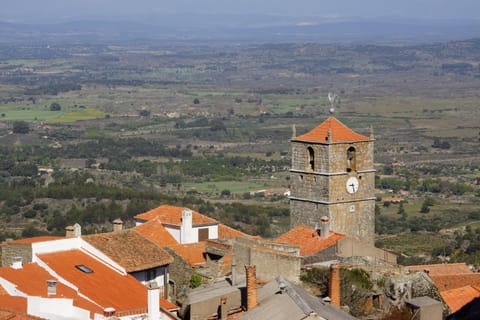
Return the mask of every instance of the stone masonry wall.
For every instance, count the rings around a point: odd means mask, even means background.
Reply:
[[[30,263],[32,260],[32,249],[31,244],[9,244],[7,243],[1,247],[2,252],[1,259],[1,266],[10,266],[12,262],[12,258],[17,257],[22,257],[22,263]]]

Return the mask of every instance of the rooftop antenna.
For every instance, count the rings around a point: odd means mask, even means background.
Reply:
[[[332,114],[333,115],[335,111],[335,107],[338,103],[339,102],[339,98],[337,94],[330,92],[328,94],[328,99],[330,103],[330,114]]]

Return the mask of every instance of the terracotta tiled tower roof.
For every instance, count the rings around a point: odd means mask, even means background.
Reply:
[[[322,123],[310,131],[302,135],[293,138],[292,140],[308,142],[320,143],[337,142],[346,142],[367,141],[370,139],[366,136],[356,133],[350,129],[338,120],[335,117],[331,116]]]

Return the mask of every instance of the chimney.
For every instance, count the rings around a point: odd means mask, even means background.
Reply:
[[[234,287],[237,283],[237,278],[236,261],[235,256],[233,253],[232,257],[231,268],[232,284]]]
[[[192,239],[193,238],[192,225],[192,210],[190,210],[186,208],[185,207],[182,211],[182,215],[180,235],[180,243],[182,244],[186,243],[190,243],[197,242]]]
[[[246,281],[247,303],[247,310],[250,310],[254,308],[257,304],[257,298],[256,277],[256,266],[248,265],[250,266],[245,266],[246,274]]]
[[[329,218],[326,216],[322,216],[320,222],[321,220],[321,236],[324,238],[328,237],[329,233],[330,233],[329,222]]]
[[[340,265],[336,264],[332,264],[330,267],[329,291],[329,296],[331,300],[331,304],[340,307]]]
[[[104,312],[104,316],[107,320],[108,319],[114,316],[116,311],[115,309],[111,307],[108,307],[104,309],[103,314]]]
[[[23,267],[23,261],[22,257],[17,257],[19,256],[12,258],[12,262],[11,267],[14,269],[22,269]]]
[[[123,221],[119,218],[118,218],[113,221],[113,231],[115,232],[123,230]]]
[[[81,235],[81,227],[77,222],[76,224],[72,226],[68,226],[65,228],[66,232],[66,237],[80,237]]]
[[[227,302],[227,298],[225,297],[221,297],[220,302],[219,311],[217,317],[220,320],[227,320],[228,316]]]
[[[48,296],[52,295],[56,295],[57,293],[57,281],[55,280],[48,280],[46,281],[47,285],[47,294]]]
[[[159,320],[161,319],[160,314],[160,288],[157,283],[156,281],[151,281],[147,283],[148,293],[148,320]]]

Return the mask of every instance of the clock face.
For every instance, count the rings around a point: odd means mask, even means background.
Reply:
[[[347,181],[346,186],[347,192],[351,194],[353,194],[357,192],[359,187],[359,182],[357,178],[355,177],[350,177]]]

